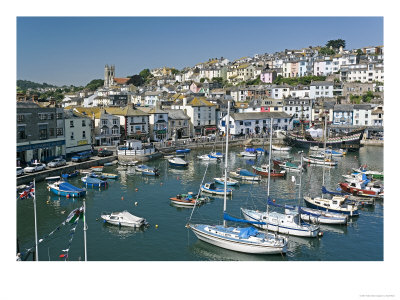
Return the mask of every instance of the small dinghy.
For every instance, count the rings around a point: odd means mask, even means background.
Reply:
[[[172,166],[180,167],[184,167],[188,166],[188,162],[187,162],[184,160],[178,157],[173,157],[175,158],[168,159],[169,164]]]
[[[93,172],[102,172],[103,170],[103,166],[94,166],[90,168]]]
[[[76,177],[78,176],[80,172],[77,170],[73,171],[75,172],[65,173],[61,174],[61,177],[65,179],[72,178],[72,177]]]
[[[193,194],[192,192],[188,192],[187,194],[179,194],[175,196],[177,197],[172,197],[170,198],[171,204],[173,204],[177,206],[189,207],[193,207],[195,205],[199,205],[210,200],[208,197],[201,196],[197,198],[197,194]]]
[[[81,178],[81,180],[86,186],[95,187],[102,187],[107,185],[107,183],[105,180],[101,180],[101,179],[90,176],[90,174],[85,175],[87,176]]]
[[[236,180],[232,178],[228,177],[226,183],[227,181],[227,186],[235,186],[239,185],[239,181]],[[223,177],[219,178],[214,178],[215,182],[219,184],[224,185],[225,183],[225,178]]]
[[[127,211],[124,211],[120,212],[114,212],[110,213],[104,212],[101,215],[101,217],[104,221],[104,223],[108,223],[113,225],[130,227],[137,228],[148,225],[148,222],[143,218],[135,216],[131,214]]]
[[[216,187],[215,183],[206,183],[202,185],[201,185],[200,189],[202,190],[200,191],[207,193],[217,195],[224,195],[225,191],[224,188],[220,188]],[[233,190],[227,188],[226,190],[226,194],[228,195],[232,195]]]

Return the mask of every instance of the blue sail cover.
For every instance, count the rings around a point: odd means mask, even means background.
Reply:
[[[64,183],[60,183],[59,186],[60,189],[65,191],[76,192],[80,192],[84,191],[83,189],[76,187],[67,182],[62,182]]]
[[[235,218],[231,216],[225,212],[224,212],[223,216],[224,220],[229,221],[231,221],[241,223],[256,224],[263,225],[267,224],[264,222],[252,221],[241,219]]]
[[[322,186],[322,193],[325,194],[329,194],[342,196],[345,195],[349,195],[349,193],[341,192],[333,192],[329,191],[324,187],[326,186]]]
[[[248,228],[244,228],[240,229],[239,238],[249,238],[251,236],[256,236],[258,234],[258,230],[253,227],[246,227]]]
[[[256,152],[254,148],[246,148],[245,151],[248,152]]]
[[[277,204],[274,202],[273,202],[269,197],[267,202],[269,206],[270,205],[277,207],[284,208],[285,208],[285,206]]]
[[[243,169],[239,171],[239,175],[244,176],[249,176],[256,177],[257,175],[245,169]]]
[[[265,150],[261,148],[257,148],[254,150],[258,151],[265,152]]]

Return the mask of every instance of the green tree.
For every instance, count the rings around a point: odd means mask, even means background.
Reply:
[[[205,78],[201,78],[200,81],[200,83],[203,83],[205,80]]]
[[[320,54],[325,55],[334,55],[336,53],[335,50],[331,49],[328,47],[322,47],[319,51]]]
[[[335,49],[339,49],[341,47],[345,48],[346,43],[345,40],[341,39],[336,39],[338,40],[330,40],[326,43],[326,47],[330,48],[331,47]]]
[[[132,76],[131,76],[127,83],[128,84],[132,84],[136,86],[140,86],[144,84],[145,82],[145,81],[141,75],[134,75]]]
[[[212,82],[216,82],[222,84],[223,82],[223,78],[221,77],[213,77],[212,80]]]
[[[91,91],[94,91],[98,89],[98,88],[103,86],[104,84],[104,80],[100,79],[95,79],[93,80],[87,84],[85,88]]]

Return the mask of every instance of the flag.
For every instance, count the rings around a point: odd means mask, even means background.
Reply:
[[[83,217],[83,206],[78,208],[77,208],[72,211],[68,216],[65,222],[68,223],[72,224],[80,218]]]
[[[34,184],[32,183],[27,187],[26,187],[22,193],[21,192],[19,198],[22,199],[28,198],[30,197],[34,197]]]

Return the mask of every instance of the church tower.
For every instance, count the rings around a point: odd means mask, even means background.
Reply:
[[[113,65],[107,66],[109,65],[105,65],[104,78],[104,87],[109,87],[113,85],[114,84],[115,70],[115,66]]]

